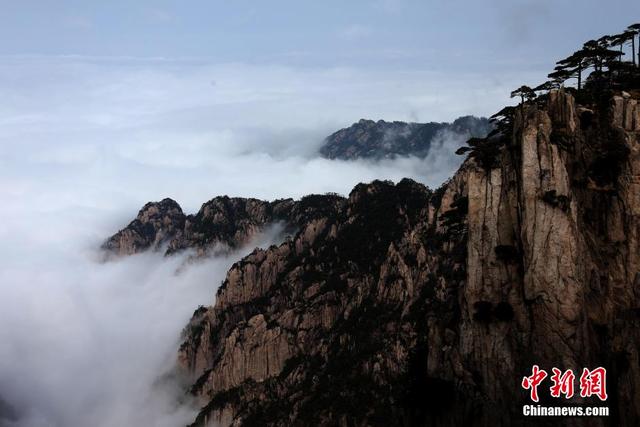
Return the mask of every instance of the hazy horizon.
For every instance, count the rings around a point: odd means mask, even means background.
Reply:
[[[207,260],[175,274],[183,258],[148,253],[106,264],[97,262],[96,249],[110,235],[126,225],[145,202],[171,196],[192,214],[206,201],[221,194],[269,199],[327,192],[348,193],[358,182],[409,177],[435,188],[451,175],[463,159],[452,152],[461,141],[442,134],[428,157],[348,162],[320,158],[316,152],[325,136],[362,118],[421,122],[450,121],[464,115],[488,116],[512,101],[508,93],[518,85],[541,83],[556,61],[581,45],[585,40],[625,28],[640,11],[638,1],[582,2],[580,8],[568,1],[423,2],[404,0],[308,3],[204,2],[95,2],[3,1],[0,35],[0,179],[0,241],[0,399],[15,407],[21,418],[7,427],[121,427],[142,422],[159,427],[191,419],[193,407],[174,405],[173,389],[158,391],[158,380],[174,362],[180,331],[199,304],[212,304],[215,290],[230,264],[240,258],[243,252]],[[260,244],[276,242],[277,233],[269,229]]]

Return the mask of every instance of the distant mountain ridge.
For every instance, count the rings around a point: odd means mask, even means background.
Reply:
[[[211,255],[212,251],[238,248],[248,243],[269,224],[280,222],[290,231],[299,229],[302,225],[337,208],[343,201],[342,197],[331,193],[323,195],[307,195],[299,200],[281,199],[270,202],[249,198],[218,196],[203,204],[198,213],[194,215],[185,215],[179,204],[171,199],[167,198],[159,202],[148,202],[139,212],[136,218],[125,227],[106,240],[102,246],[108,256],[125,256],[149,250],[163,250],[166,256],[188,249],[194,249],[197,256]]]
[[[271,201],[220,196],[205,203],[196,215],[185,215],[177,203],[169,199],[147,204],[129,225],[108,239],[103,248],[117,256],[167,248],[167,255],[186,249],[206,257],[220,244],[237,249],[270,223],[283,222],[290,235],[280,244],[256,250],[231,266],[211,305],[197,308],[183,331],[176,370],[200,408],[190,427],[289,426],[539,426],[540,421],[524,417],[521,408],[532,401],[519,380],[534,366],[579,370],[583,367],[602,367],[611,373],[608,389],[612,416],[592,423],[542,423],[546,426],[637,426],[640,417],[635,390],[640,388],[638,345],[640,335],[640,187],[640,89],[620,91],[581,105],[567,89],[553,90],[537,99],[503,111],[498,135],[470,144],[468,157],[451,179],[435,191],[407,178],[397,183],[380,181],[357,185],[347,197],[329,194]],[[542,403],[553,398],[546,387],[540,389]]]
[[[491,117],[496,129],[485,138],[475,137],[460,154],[469,153],[457,172],[436,191],[412,180],[358,184],[346,198],[330,194],[294,202],[281,212],[296,233],[277,245],[254,251],[232,266],[210,306],[197,308],[183,332],[177,367],[201,409],[190,427],[249,426],[289,427],[306,426],[516,426],[626,427],[640,424],[640,190],[640,64],[620,62],[618,52],[605,49],[625,42],[625,34],[587,42],[582,50],[561,61],[547,83],[534,90],[523,85],[511,94],[522,97],[518,106],[507,106]],[[184,225],[188,248],[246,234],[249,225],[268,223],[267,216],[251,214],[256,206],[280,206],[281,201],[265,202],[216,198],[202,206],[195,231]],[[376,144],[393,153],[391,139],[407,150],[415,126],[363,121],[338,133],[341,155],[383,157]],[[145,207],[127,229],[116,235],[114,248],[141,251],[144,245],[127,246],[132,242],[157,242],[166,237],[177,207],[171,201]],[[578,374],[568,382],[581,390],[572,397],[555,396],[548,377],[535,398],[521,378],[538,369]],[[525,408],[557,406],[565,408],[603,405],[605,417],[529,417]],[[581,76],[585,57],[595,69],[580,89],[561,87],[565,80]],[[608,396],[591,396],[591,368],[607,370],[598,385]],[[289,216],[298,202],[305,205],[303,216]],[[431,136],[432,149],[442,143],[436,130]],[[381,137],[399,131],[400,138]]]
[[[409,123],[400,121],[387,122],[383,120],[376,121],[363,119],[349,127],[340,130],[327,137],[324,144],[320,149],[320,153],[323,157],[331,159],[353,160],[359,158],[369,158],[378,159],[412,155],[424,158],[428,154],[434,140],[445,132],[449,132],[459,136],[461,143],[465,140],[472,137],[484,137],[491,131],[491,125],[488,119],[474,116],[463,116],[452,122]]]

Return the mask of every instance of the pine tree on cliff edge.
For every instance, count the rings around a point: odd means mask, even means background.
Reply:
[[[640,23],[636,23],[631,25],[627,28],[627,31],[632,33],[632,57],[634,57],[634,64],[636,63],[635,60],[635,37],[637,34],[638,38],[637,60],[637,64],[639,68],[640,66]]]
[[[519,88],[511,92],[511,98],[518,97],[518,95],[521,99],[521,105],[524,105],[525,102],[536,98],[536,94],[534,90],[529,87],[529,86],[524,85]]]

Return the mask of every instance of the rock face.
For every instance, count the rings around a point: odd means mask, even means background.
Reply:
[[[337,201],[329,208],[298,218],[298,232],[281,245],[255,251],[232,267],[212,306],[198,309],[187,327],[179,355],[181,368],[194,380],[190,392],[199,397],[203,407],[193,425],[352,426],[424,425],[437,426],[472,425],[486,426],[541,425],[635,426],[640,424],[640,153],[640,110],[637,98],[618,96],[588,105],[577,105],[571,94],[554,90],[543,105],[528,104],[517,110],[510,142],[500,150],[497,166],[486,170],[469,158],[451,180],[434,192],[410,180],[357,185],[346,201]],[[580,373],[583,367],[607,369],[610,418],[522,418],[522,405],[530,402],[520,383],[534,363],[551,372],[552,366]],[[558,405],[564,401],[549,397],[548,385],[540,388],[541,404]],[[568,403],[597,405],[601,402],[576,397]],[[156,245],[157,233],[144,239]]]
[[[375,121],[363,119],[349,127],[338,131],[327,138],[319,151],[323,156],[332,159],[352,160],[358,158],[372,158],[376,159],[412,155],[423,157],[427,155],[431,147],[439,137],[444,138],[453,138],[461,145],[470,137],[484,137],[492,128],[487,118],[479,118],[472,116],[459,117],[452,123],[415,123]]]
[[[136,218],[126,227],[108,239],[101,247],[105,250],[118,255],[129,255],[141,252],[150,248],[157,249],[175,237],[178,232],[184,228],[186,218],[178,204],[171,199],[167,198],[159,202],[149,202],[139,212]]]
[[[342,202],[343,198],[334,194],[307,196],[298,201],[287,199],[270,202],[249,198],[232,198],[225,196],[217,197],[204,204],[196,215],[184,215],[179,205],[171,199],[146,204],[140,211],[136,219],[105,242],[102,248],[110,254],[121,255],[129,255],[151,249],[157,250],[164,249],[167,255],[187,249],[193,249],[201,257],[213,250],[239,247],[247,243],[266,226],[275,222],[284,222],[292,229],[316,216],[330,211]]]

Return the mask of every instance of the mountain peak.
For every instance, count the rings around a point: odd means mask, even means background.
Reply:
[[[638,232],[638,214],[638,184],[633,177],[640,161],[638,154],[619,156],[638,144],[640,136],[640,106],[635,98],[616,96],[601,104],[579,105],[567,91],[554,91],[542,102],[517,108],[509,137],[492,153],[498,160],[484,163],[471,156],[443,187],[433,192],[412,180],[380,181],[357,185],[338,208],[302,222],[296,235],[279,245],[253,253],[231,268],[213,306],[198,311],[186,329],[179,359],[185,373],[193,379],[192,393],[203,406],[193,426],[226,425],[394,425],[400,418],[410,425],[422,425],[433,416],[433,425],[529,425],[522,418],[522,405],[530,402],[517,381],[533,364],[564,369],[603,366],[610,372],[625,372],[625,381],[610,383],[608,392],[616,399],[620,424],[631,425],[638,415],[628,383],[640,384],[638,372],[629,368],[637,358],[638,324]],[[385,410],[377,412],[369,404],[375,402]]]
[[[172,199],[166,198],[158,202],[147,202],[140,210],[136,218],[126,227],[108,239],[101,247],[109,253],[117,255],[130,255],[151,248],[158,248],[174,237],[184,226],[186,217],[178,203]]]
[[[483,137],[492,129],[488,119],[471,116],[465,116],[457,119],[452,123],[410,123],[399,121],[388,122],[384,120],[375,121],[366,119],[361,119],[349,127],[340,130],[327,137],[319,152],[325,157],[333,159],[351,160],[361,158],[372,158],[376,159],[411,155],[422,157],[427,156],[433,142],[439,135],[444,137],[444,132],[450,132],[447,137],[457,136],[460,145],[469,137]]]

